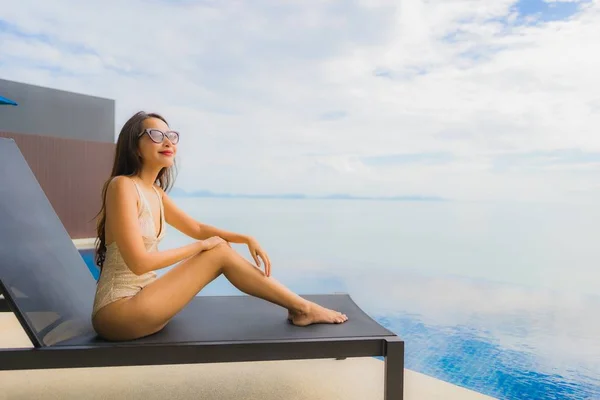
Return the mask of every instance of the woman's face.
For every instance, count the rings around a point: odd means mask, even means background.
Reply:
[[[168,168],[173,165],[177,149],[178,133],[173,133],[165,122],[157,118],[148,118],[143,122],[142,127],[145,130],[149,130],[149,132],[144,132],[139,139],[139,150],[145,166],[149,166],[161,168],[164,167]]]

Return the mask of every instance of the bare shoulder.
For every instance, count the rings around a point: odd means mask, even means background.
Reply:
[[[135,190],[134,183],[132,179],[126,176],[120,175],[112,178],[107,188],[107,197],[111,197],[117,199],[130,198],[135,195]]]
[[[126,176],[117,176],[112,178],[107,186],[106,197],[106,238],[107,242],[111,242],[121,235],[125,231],[129,232],[135,230],[135,219],[139,209],[139,205],[136,191],[133,180]]]

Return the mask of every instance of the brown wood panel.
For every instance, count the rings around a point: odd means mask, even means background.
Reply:
[[[95,217],[101,206],[101,196],[102,186],[110,174],[116,145],[112,143],[106,143],[53,137],[31,134],[20,134],[0,131],[0,137],[8,137],[14,139],[40,184],[53,207],[70,235],[74,239],[96,237],[95,229],[96,223]]]

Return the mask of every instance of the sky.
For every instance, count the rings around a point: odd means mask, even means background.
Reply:
[[[510,0],[467,0],[241,1],[147,0],[87,2],[74,1],[0,0],[0,78],[115,99],[116,103],[116,130],[137,110],[157,111],[182,135],[178,150],[178,187],[188,191],[201,190],[234,193],[299,193],[318,195],[337,193],[382,196],[421,195],[468,201],[495,201],[593,203],[600,198],[600,54],[597,43],[600,36],[600,1]]]

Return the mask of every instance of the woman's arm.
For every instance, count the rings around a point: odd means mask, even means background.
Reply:
[[[199,222],[195,220],[176,205],[165,192],[161,190],[165,213],[165,218],[168,224],[190,237],[199,240],[204,240],[217,235],[228,242],[235,243],[247,244],[253,239],[249,236],[224,230]]]
[[[107,189],[106,200],[106,227],[110,227],[110,231],[126,264],[132,272],[138,275],[169,266],[192,256],[209,248],[210,243],[199,241],[179,248],[156,252],[148,252],[145,247],[137,218],[138,214],[137,201],[137,192],[132,181],[125,177],[117,177],[111,181]]]
[[[167,223],[192,238],[199,240],[205,240],[208,238],[216,236],[221,238],[228,242],[246,244],[253,259],[259,268],[261,264],[261,259],[267,276],[271,275],[271,263],[267,254],[253,237],[220,229],[197,221],[180,209],[169,197],[166,193],[159,188],[162,194],[165,216]]]

